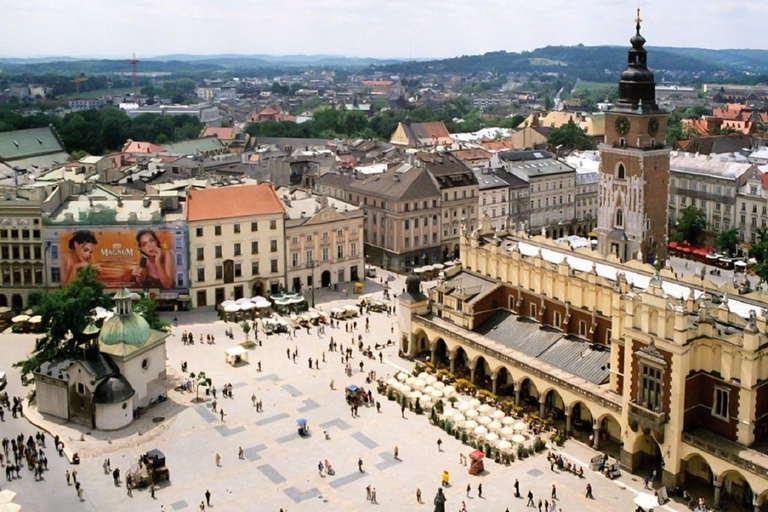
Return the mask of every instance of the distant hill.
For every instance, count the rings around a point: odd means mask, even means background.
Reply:
[[[448,59],[394,64],[378,68],[387,71],[420,74],[435,72],[474,73],[492,72],[497,73],[520,72],[557,72],[581,79],[598,81],[607,75],[613,76],[626,67],[627,47],[617,46],[580,46],[550,46],[520,53],[500,51],[471,56],[464,56]],[[648,60],[650,68],[655,71],[704,77],[715,75],[741,75],[745,71],[760,73],[768,72],[768,50],[714,50],[685,48],[648,47],[649,55]]]
[[[206,55],[184,54],[174,54],[152,57],[145,60],[152,61],[167,61],[172,60],[177,61],[219,63],[230,63],[234,61],[251,62],[262,65],[297,66],[339,66],[362,67],[373,65],[384,65],[397,63],[403,61],[396,59],[381,59],[332,55],[288,55],[278,56],[262,54],[247,55],[241,54],[224,54]]]

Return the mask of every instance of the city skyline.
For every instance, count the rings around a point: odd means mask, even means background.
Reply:
[[[562,0],[542,0],[534,4],[497,0],[459,1],[449,7],[437,0],[391,1],[383,5],[345,0],[322,0],[309,4],[293,0],[286,0],[276,7],[260,1],[230,0],[215,7],[200,0],[170,0],[162,4],[163,12],[152,12],[158,5],[147,0],[131,0],[128,6],[115,0],[42,1],[31,4],[5,4],[1,33],[0,58],[64,57],[93,58],[123,58],[135,53],[140,59],[169,54],[224,54],[311,55],[318,54],[387,59],[420,58],[444,58],[503,50],[520,52],[550,45],[626,45],[631,32],[637,4],[632,0],[566,2]],[[642,1],[643,33],[653,46],[768,49],[768,44],[754,37],[768,13],[768,4],[759,1],[677,0],[672,11],[663,0]]]

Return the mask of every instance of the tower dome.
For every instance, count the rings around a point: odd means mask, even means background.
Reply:
[[[115,294],[116,310],[116,314],[104,322],[99,337],[99,342],[105,345],[116,345],[122,343],[133,345],[140,345],[144,343],[149,339],[151,331],[150,327],[146,320],[140,315],[132,311],[131,304],[131,294],[128,289],[124,289]]]
[[[618,109],[635,111],[640,110],[645,113],[660,111],[654,95],[656,86],[654,74],[647,68],[647,51],[644,47],[646,40],[640,33],[641,21],[639,8],[636,20],[636,34],[630,39],[631,47],[628,53],[628,61],[627,68],[620,74]]]
[[[407,277],[405,282],[406,286],[406,291],[412,294],[416,294],[420,293],[421,281],[416,275],[412,274]]]

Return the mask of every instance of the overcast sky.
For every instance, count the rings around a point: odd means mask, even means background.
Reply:
[[[522,51],[549,45],[626,45],[633,31],[636,0],[13,0],[0,0],[0,57],[65,56],[123,58],[134,53],[140,58],[173,53],[204,54],[228,53],[285,55],[294,54],[327,54],[378,58],[443,57],[477,54],[495,50]],[[768,39],[763,36],[768,15],[768,0],[642,0],[643,33],[651,46],[689,46],[716,48],[768,48]]]

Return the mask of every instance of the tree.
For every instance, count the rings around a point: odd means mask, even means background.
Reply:
[[[718,250],[726,252],[731,257],[735,252],[739,242],[738,230],[735,228],[730,228],[730,229],[722,231],[718,236],[715,243]]]
[[[693,245],[698,244],[706,228],[706,217],[704,211],[692,205],[682,210],[679,218],[676,224],[676,232],[673,238],[676,241],[681,242],[685,241]]]
[[[245,336],[245,340],[248,341],[249,332],[251,331],[251,327],[247,320],[243,320],[241,327]]]
[[[212,383],[212,379],[206,376],[205,372],[200,371],[196,374],[193,372],[190,373],[190,378],[194,380],[196,391],[196,397],[195,401],[198,402],[200,401],[199,393],[200,387],[209,387]]]
[[[586,131],[574,123],[570,122],[560,127],[553,129],[550,134],[548,141],[549,144],[555,147],[561,146],[569,150],[585,150],[594,148],[592,139],[587,135]]]
[[[46,329],[45,335],[37,340],[31,356],[27,359],[17,362],[13,366],[21,369],[22,382],[27,386],[33,380],[30,376],[39,366],[58,357],[76,354],[79,346],[88,340],[82,331],[93,321],[92,313],[95,307],[112,308],[112,298],[105,293],[105,286],[96,278],[96,270],[89,265],[77,273],[74,281],[60,290],[54,291],[39,298],[39,302],[33,309],[36,315],[42,315],[41,325]]]
[[[157,304],[156,300],[145,295],[133,304],[133,311],[143,317],[147,322],[151,328],[156,330],[167,331],[169,327],[169,324],[161,319],[160,318],[157,313]]]

